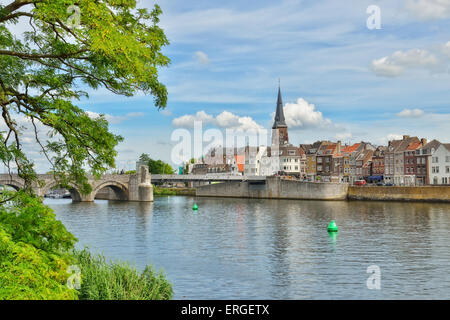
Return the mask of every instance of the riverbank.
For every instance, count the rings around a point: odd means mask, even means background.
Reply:
[[[384,186],[365,186],[361,187],[355,186],[350,186],[348,189],[348,200],[360,200],[383,201],[396,201],[419,202],[443,202],[450,203],[450,186],[428,186],[412,187],[390,186],[392,187]]]
[[[173,195],[182,196],[195,196],[196,194],[196,189],[194,188],[167,188],[156,186],[154,186],[154,188],[153,192],[155,196]]]
[[[196,196],[203,197],[255,198],[260,199],[285,199],[308,200],[358,200],[381,201],[399,201],[432,202],[439,202],[450,203],[450,186],[397,187],[379,186],[351,186],[347,184],[337,183],[318,183],[294,181],[286,180],[275,177],[268,177],[265,183],[253,183],[248,181],[238,182],[227,182],[218,184],[214,184],[198,187],[196,191]]]

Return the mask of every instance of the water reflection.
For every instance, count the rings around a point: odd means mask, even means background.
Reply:
[[[176,298],[206,299],[361,299],[450,298],[450,280],[447,276],[450,265],[450,253],[448,249],[450,222],[450,205],[422,203],[266,200],[177,197],[156,197],[154,203],[96,201],[92,203],[74,203],[64,200],[47,200],[59,218],[80,240],[79,246],[88,245],[91,249],[102,252],[109,257],[128,261],[140,268],[152,263],[157,269],[163,268],[174,285]],[[367,290],[367,268],[371,265],[379,265],[382,273],[382,290]],[[336,220],[340,232],[329,234],[326,229],[330,220]],[[200,210],[191,210],[195,201]]]

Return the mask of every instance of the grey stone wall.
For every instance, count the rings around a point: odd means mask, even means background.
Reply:
[[[197,196],[224,197],[255,198],[294,199],[323,200],[343,200],[347,199],[348,189],[348,184],[336,183],[315,183],[295,181],[286,180],[275,177],[268,177],[265,184],[261,184],[249,182],[228,182],[203,186],[197,188]]]

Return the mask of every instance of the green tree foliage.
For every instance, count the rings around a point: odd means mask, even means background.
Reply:
[[[151,159],[149,155],[144,153],[140,156],[139,161],[147,165],[151,174],[173,174],[174,170],[170,165],[166,163],[161,160],[155,160]]]
[[[105,88],[115,94],[131,96],[138,91],[153,95],[156,107],[165,108],[167,100],[167,89],[158,80],[158,68],[167,66],[170,61],[160,50],[169,43],[162,29],[158,26],[161,9],[156,4],[152,11],[137,8],[135,0],[13,0],[8,4],[0,6],[0,107],[7,130],[0,135],[0,159],[7,167],[14,166],[29,186],[36,177],[33,164],[23,147],[23,124],[27,123],[30,130],[34,131],[35,139],[52,166],[56,178],[66,185],[70,182],[78,183],[83,192],[90,192],[86,177],[86,167],[95,175],[99,175],[115,165],[116,147],[122,138],[109,132],[105,116],[92,116],[76,106],[74,102],[87,95],[87,89]],[[30,30],[19,36],[13,32],[18,23],[28,26]],[[48,132],[47,137],[42,132]]]
[[[0,207],[0,299],[75,299],[79,296],[76,291],[69,289],[66,285],[68,275],[67,270],[73,259],[68,250],[72,249],[76,239],[65,228],[61,222],[57,221],[51,209],[44,205],[40,199],[31,196],[24,192],[19,192],[14,195],[3,189],[1,200],[9,200]]]

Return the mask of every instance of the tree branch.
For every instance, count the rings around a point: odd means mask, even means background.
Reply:
[[[31,60],[40,59],[45,59],[47,58],[52,59],[67,58],[75,56],[89,51],[88,49],[81,49],[76,52],[72,53],[60,54],[29,54],[20,52],[16,52],[7,50],[0,50],[0,55],[5,55],[18,57],[24,59],[33,59]],[[87,57],[77,57],[77,59],[87,59]]]

